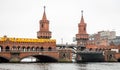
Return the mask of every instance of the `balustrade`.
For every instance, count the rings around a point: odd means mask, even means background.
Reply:
[[[42,52],[47,51],[51,52],[58,51],[55,49],[38,49],[34,50],[28,49],[12,49],[8,50],[4,49],[1,49],[0,52]]]

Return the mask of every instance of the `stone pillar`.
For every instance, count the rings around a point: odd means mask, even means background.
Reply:
[[[105,58],[105,61],[110,62],[116,62],[117,60],[115,57],[115,53],[117,52],[114,51],[107,50],[103,53],[106,53],[104,54]]]
[[[19,54],[21,53],[18,52],[11,52],[11,59],[8,61],[12,62],[16,62],[14,63],[19,62],[20,62]]]
[[[59,49],[59,62],[72,62],[72,50],[70,49]]]

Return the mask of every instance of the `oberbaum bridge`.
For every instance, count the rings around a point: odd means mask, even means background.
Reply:
[[[37,38],[22,38],[8,37],[6,36],[0,37],[0,62],[21,62],[21,60],[25,58],[32,57],[36,58],[36,62],[72,62],[72,58],[73,54],[77,52],[78,51],[74,48],[78,48],[78,44],[81,42],[85,42],[86,36],[83,35],[88,35],[86,31],[86,24],[84,23],[84,19],[82,14],[81,21],[78,25],[78,34],[76,34],[77,41],[77,45],[72,44],[68,45],[70,44],[63,45],[65,44],[56,44],[56,40],[55,39],[51,39],[52,33],[53,32],[49,31],[49,19],[48,21],[46,16],[45,9],[45,5],[44,7],[44,11],[42,19],[39,21],[40,27],[39,31],[37,33]],[[101,49],[106,52],[105,55],[105,59],[106,61],[115,61],[119,60],[120,62],[120,53],[111,52],[111,51],[109,52],[110,49],[118,49],[120,50],[120,46],[117,48],[115,47],[117,46],[112,45],[109,47],[99,47],[93,44],[89,44],[91,43],[87,44],[86,43],[86,48],[88,49],[92,49],[96,50]],[[111,58],[108,57],[110,56],[112,57],[112,60],[111,59]],[[83,12],[82,13],[83,15]],[[87,38],[88,40],[88,37]],[[67,47],[69,48],[66,48]]]
[[[29,57],[34,57],[36,58],[36,62],[60,62],[64,61],[67,62],[71,62],[72,60],[72,55],[71,51],[72,53],[71,49],[57,49],[56,46],[56,40],[54,39],[50,39],[52,34],[51,30],[50,32],[49,29],[49,19],[48,21],[46,15],[45,11],[45,7],[44,6],[44,11],[43,15],[42,20],[39,21],[40,26],[40,30],[37,33],[37,37],[36,39],[32,38],[13,38],[15,37],[11,38],[6,36],[2,37],[0,37],[0,62],[21,62],[22,59]]]

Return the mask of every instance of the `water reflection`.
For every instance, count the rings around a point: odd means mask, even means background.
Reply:
[[[116,70],[120,69],[120,63],[0,63],[0,70]]]
[[[87,67],[87,63],[78,63],[77,65],[76,63],[77,69],[78,70],[87,70],[86,65]]]
[[[47,63],[41,63],[37,64],[40,70],[50,70],[50,65]]]

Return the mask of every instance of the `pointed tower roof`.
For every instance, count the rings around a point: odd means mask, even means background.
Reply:
[[[80,23],[84,24],[82,23],[84,23],[83,13],[83,9],[81,12],[82,17],[81,15],[81,19]]]
[[[45,14],[45,9],[46,7],[44,5],[44,11],[43,15],[42,20],[47,20],[46,13]]]

